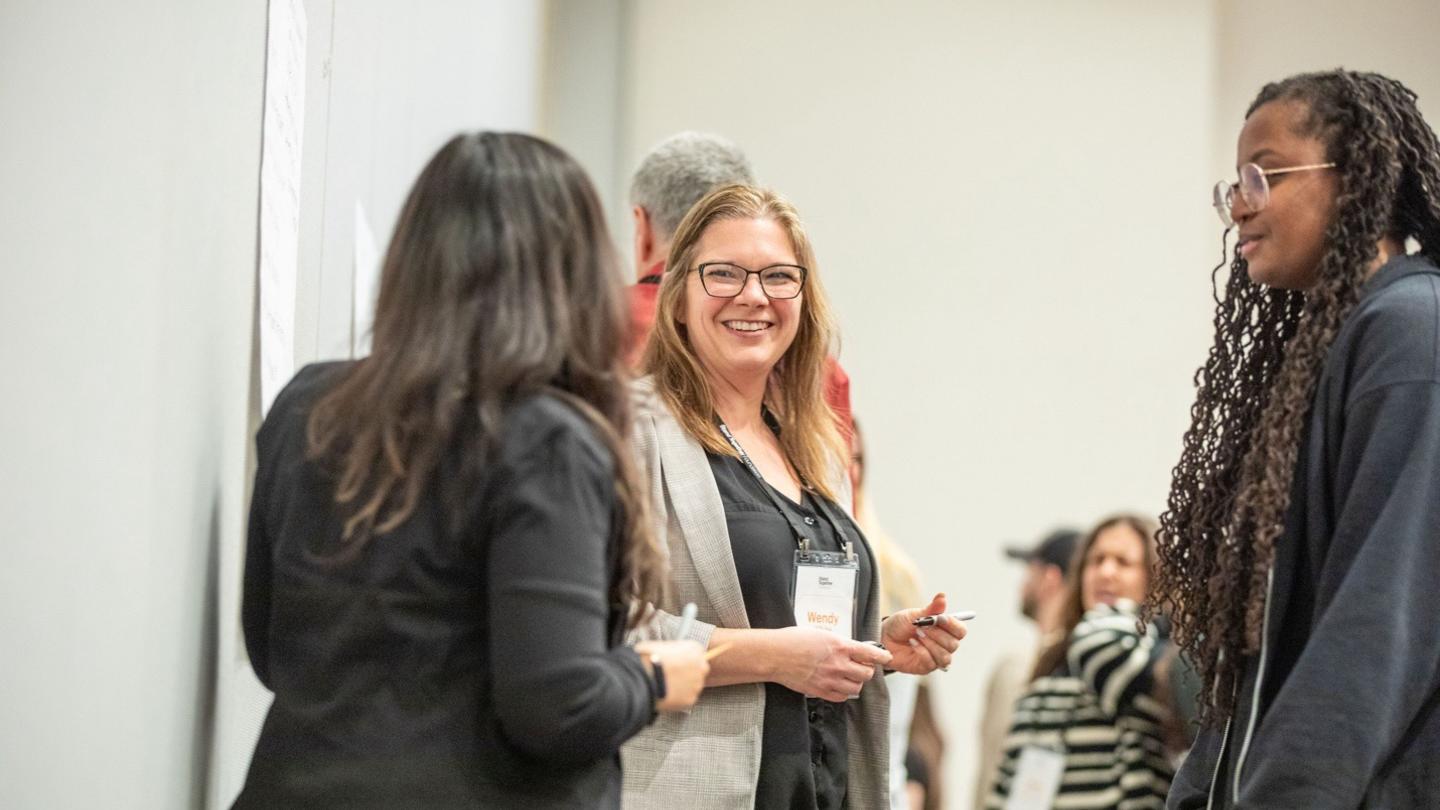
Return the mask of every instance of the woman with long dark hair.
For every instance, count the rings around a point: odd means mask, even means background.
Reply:
[[[1216,202],[1222,221],[1240,234],[1223,291],[1216,290],[1215,341],[1197,378],[1198,394],[1162,524],[1155,598],[1201,675],[1200,711],[1207,724],[1171,791],[1170,807],[1433,808],[1440,797],[1440,623],[1434,619],[1433,584],[1440,571],[1440,235],[1440,146],[1407,87],[1382,75],[1339,70],[1294,76],[1263,88],[1248,110],[1237,148],[1238,182],[1217,185]]]
[[[708,669],[695,642],[657,642],[636,650],[620,644],[637,603],[659,599],[664,560],[649,523],[644,491],[624,442],[632,424],[621,346],[625,331],[619,277],[595,193],[580,167],[555,146],[522,134],[476,133],[454,137],[425,167],[404,205],[384,264],[370,356],[359,361],[306,366],[279,395],[257,438],[259,460],[250,519],[243,611],[246,646],[257,675],[275,694],[237,807],[619,807],[619,745],[650,722],[656,711],[693,705]]]
[[[1107,810],[1111,808],[1158,808],[1163,805],[1173,774],[1167,736],[1174,714],[1169,705],[1167,684],[1174,661],[1173,649],[1154,626],[1140,630],[1137,611],[1155,572],[1155,520],[1135,514],[1115,514],[1100,521],[1080,541],[1071,564],[1057,639],[1040,653],[1031,682],[1016,703],[995,780],[986,799],[985,808],[1056,806],[1077,810]]]

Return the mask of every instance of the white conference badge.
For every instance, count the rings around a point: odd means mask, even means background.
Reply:
[[[854,617],[859,568],[857,557],[838,552],[800,550],[795,552],[795,581],[793,599],[795,623],[801,627],[811,627],[836,633],[848,639],[854,639]]]
[[[1051,810],[1062,780],[1066,755],[1057,751],[1031,745],[1023,748],[1018,761],[1015,774],[1011,781],[1009,794],[1003,810]]]

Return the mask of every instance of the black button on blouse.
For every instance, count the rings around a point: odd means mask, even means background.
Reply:
[[[795,625],[791,592],[796,542],[788,521],[777,509],[776,500],[794,522],[808,527],[812,549],[841,551],[841,540],[825,512],[844,522],[844,534],[855,543],[860,568],[855,613],[857,629],[870,604],[873,563],[859,528],[834,503],[822,511],[817,493],[805,492],[799,505],[769,485],[762,485],[737,458],[711,454],[709,460],[723,504],[737,572],[750,625],[754,628],[781,628]],[[846,706],[804,696],[776,683],[766,683],[762,753],[755,807],[824,810],[842,807],[846,792],[848,763]],[[773,502],[765,489],[777,496]]]

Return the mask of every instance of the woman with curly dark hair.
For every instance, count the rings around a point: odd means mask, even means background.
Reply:
[[[1440,793],[1440,622],[1435,621],[1431,586],[1440,570],[1440,144],[1406,86],[1378,74],[1338,71],[1299,75],[1264,87],[1248,111],[1238,142],[1239,182],[1216,186],[1216,210],[1239,235],[1224,292],[1216,291],[1215,341],[1197,379],[1198,395],[1162,523],[1153,603],[1173,620],[1173,636],[1201,673],[1200,712],[1206,727],[1175,781],[1169,807],[1433,808]]]

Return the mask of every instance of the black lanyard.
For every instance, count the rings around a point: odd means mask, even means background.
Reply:
[[[765,479],[723,420],[717,415],[715,419],[721,433],[737,454],[742,463],[757,481],[763,491],[789,527],[796,542],[798,551],[805,552],[810,551],[811,539],[801,525],[797,523],[789,510],[785,509],[777,494]],[[836,520],[829,512],[829,504],[824,497],[813,497],[818,510],[835,532],[847,558],[853,557],[854,547],[843,528],[843,521]],[[768,426],[775,432],[776,427],[772,422],[773,417],[767,411],[764,415]],[[802,501],[804,491],[808,489],[802,478]]]

